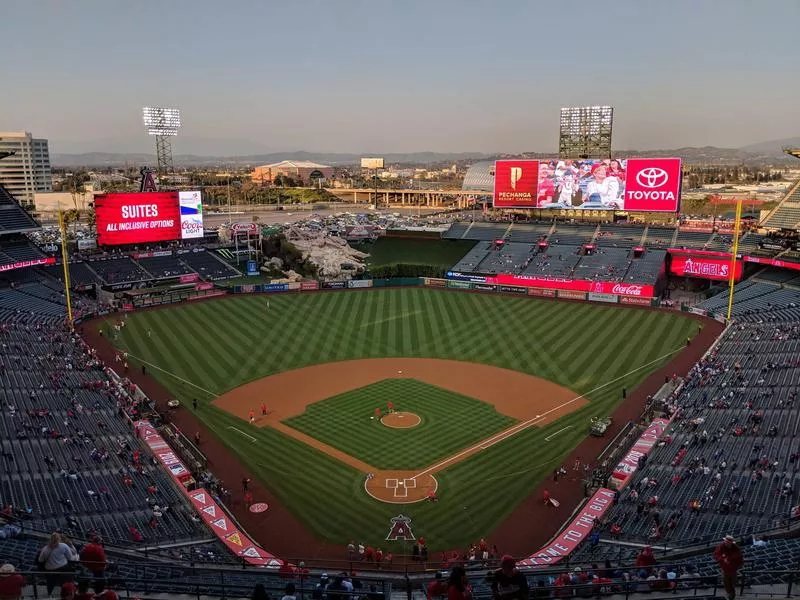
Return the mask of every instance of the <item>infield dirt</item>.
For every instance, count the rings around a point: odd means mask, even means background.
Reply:
[[[437,489],[436,473],[528,428],[551,422],[585,405],[588,401],[567,388],[528,374],[483,364],[450,360],[407,358],[382,358],[326,363],[293,370],[256,380],[227,392],[213,401],[214,405],[248,422],[251,411],[257,415],[254,426],[274,428],[361,471],[365,477],[365,491],[377,500],[394,504],[407,504],[424,500]],[[323,442],[285,424],[284,420],[303,413],[308,405],[359,388],[391,378],[411,378],[492,404],[498,412],[516,419],[518,423],[492,436],[458,452],[421,471],[380,470]],[[267,406],[267,416],[261,416],[260,406],[263,401]]]

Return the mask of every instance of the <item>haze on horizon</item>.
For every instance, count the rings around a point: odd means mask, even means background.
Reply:
[[[127,2],[36,0],[4,0],[0,34],[5,50],[1,71],[5,90],[0,96],[0,130],[27,130],[51,140],[51,152],[152,152],[153,145],[140,122],[142,105],[180,106],[184,125],[173,147],[176,154],[240,154],[300,150],[319,152],[510,152],[555,150],[560,106],[610,104],[615,107],[614,147],[644,149],[713,145],[731,147],[798,135],[797,100],[800,95],[797,36],[800,6],[798,0],[689,0],[550,3],[527,0],[484,1],[480,0],[305,0],[296,2],[180,0]]]

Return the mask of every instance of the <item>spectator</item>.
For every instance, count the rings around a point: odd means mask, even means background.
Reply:
[[[334,581],[327,586],[327,591],[326,596],[327,600],[346,600],[348,589],[345,584],[343,575],[339,574],[334,577]]]
[[[435,575],[434,581],[430,582],[427,587],[427,600],[432,600],[447,595],[448,591],[448,584],[444,581],[443,576],[441,571],[437,571]]]
[[[83,547],[80,553],[81,564],[97,579],[102,579],[107,567],[107,560],[105,550],[101,544],[102,540],[97,536],[90,536],[90,542]]]
[[[251,600],[269,600],[269,596],[263,584],[259,583],[254,586],[251,596]]]
[[[296,600],[296,587],[294,583],[288,583],[284,590],[284,594],[280,600]]]
[[[448,585],[448,592],[447,594],[448,600],[472,600],[472,590],[469,584],[466,572],[464,568],[460,566],[454,566],[451,570]]]
[[[47,573],[46,580],[46,586],[48,595],[52,595],[53,589],[63,583],[66,574],[71,568],[70,563],[78,560],[78,556],[74,546],[63,542],[60,533],[54,532],[51,536],[49,542],[40,550],[37,560],[39,568]]]
[[[495,571],[492,582],[492,594],[493,600],[527,600],[529,591],[527,578],[515,568],[516,563],[513,557],[509,555],[503,555],[501,562],[501,567]]]
[[[734,600],[736,593],[736,582],[738,569],[743,565],[743,556],[741,550],[732,535],[726,535],[720,545],[718,545],[714,551],[713,556],[718,563],[723,574],[723,582],[725,590],[728,595],[729,600]]]
[[[636,559],[635,563],[636,567],[651,567],[657,564],[657,562],[653,554],[651,546],[645,546],[639,554]]]
[[[93,600],[94,594],[89,591],[89,582],[86,580],[79,580],[77,586],[77,592],[75,593],[74,600]]]
[[[21,597],[23,588],[25,584],[23,576],[16,572],[15,567],[11,564],[7,563],[0,566],[0,600],[17,600]]]

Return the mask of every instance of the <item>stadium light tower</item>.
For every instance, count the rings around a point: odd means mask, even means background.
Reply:
[[[174,108],[152,107],[143,107],[143,121],[150,135],[155,136],[158,168],[159,174],[174,173],[171,143],[170,138],[176,136],[181,125],[180,114],[180,109]]]
[[[613,106],[588,106],[586,107],[569,107],[561,108],[559,138],[559,158],[566,159],[578,159],[582,158],[601,159],[611,158],[613,118]]]

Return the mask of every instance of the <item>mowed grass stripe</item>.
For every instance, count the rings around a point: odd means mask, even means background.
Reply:
[[[421,469],[474,444],[514,424],[515,420],[499,413],[491,405],[412,379],[387,379],[311,405],[302,414],[285,421],[288,425],[381,469]],[[416,413],[423,421],[415,428],[403,430],[386,427],[373,417],[375,408],[379,408],[385,413],[389,400],[393,403],[395,411]]]
[[[696,333],[697,323],[680,315],[514,297],[424,289],[396,289],[359,292],[332,292],[268,297],[271,308],[266,312],[266,296],[246,297],[130,314],[119,343],[151,363],[208,389],[221,392],[258,377],[311,364],[338,360],[405,355],[481,362],[546,377],[589,396],[590,404],[554,422],[531,428],[439,473],[441,503],[413,505],[414,530],[424,532],[433,550],[460,547],[474,540],[477,532],[485,536],[557,465],[587,432],[588,417],[609,415],[621,400],[622,386],[630,390],[658,365],[630,374],[633,370],[684,345],[687,337]],[[243,426],[241,421],[202,402],[197,414],[241,459],[320,539],[342,543],[358,537],[374,546],[384,545],[389,521],[399,507],[378,503],[363,493],[364,475],[270,428],[246,430],[257,439],[255,444],[226,426]],[[178,399],[189,404],[192,398],[206,399],[199,390],[155,370],[149,369]],[[389,465],[397,454],[372,441],[373,451]],[[430,459],[430,454],[416,451],[426,444],[410,444],[412,460]],[[386,399],[368,393],[361,400],[371,406]],[[548,442],[543,438],[567,425],[573,426]],[[629,375],[599,391],[596,387],[623,374]],[[442,432],[441,439],[448,443],[457,438]],[[336,426],[356,426],[344,418]],[[464,415],[463,423],[480,421]],[[154,331],[152,339],[146,339],[147,328]],[[431,401],[420,391],[421,401]],[[194,335],[199,327],[205,335]]]

